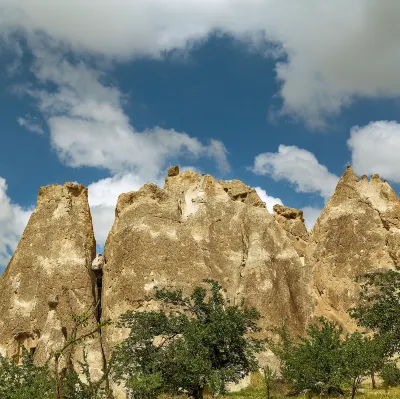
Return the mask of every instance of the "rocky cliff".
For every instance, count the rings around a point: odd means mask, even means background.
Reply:
[[[104,256],[95,257],[95,245],[86,187],[69,183],[40,188],[37,205],[14,255],[0,281],[0,353],[19,358],[22,346],[27,347],[39,363],[62,344],[72,327],[71,312],[79,313],[91,308],[101,299],[102,318],[115,320],[128,309],[144,310],[154,308],[154,302],[144,299],[157,287],[181,287],[187,292],[207,278],[219,280],[224,287],[226,296],[234,302],[246,297],[247,304],[256,306],[263,315],[262,328],[286,321],[291,331],[300,335],[313,315],[323,315],[342,324],[348,330],[354,329],[354,324],[347,315],[347,309],[356,303],[359,289],[356,279],[360,274],[378,269],[400,267],[400,200],[388,184],[375,175],[369,181],[364,175],[360,180],[349,167],[345,172],[311,232],[305,228],[302,211],[278,205],[274,207],[274,216],[269,213],[255,191],[238,180],[218,181],[211,176],[189,172],[179,173],[179,167],[170,168],[163,188],[148,183],[137,191],[121,194],[116,205],[115,220],[106,243]],[[85,342],[93,369],[98,375],[114,346],[124,338],[124,330],[108,327],[103,334]],[[92,313],[88,328],[99,320],[100,314]],[[79,358],[81,348],[77,348],[71,360]]]
[[[51,185],[40,189],[36,208],[31,217],[18,246],[0,281],[0,354],[14,357],[18,363],[23,345],[31,352],[38,363],[43,363],[53,351],[60,349],[73,327],[72,314],[82,314],[95,306],[95,281],[90,270],[91,261],[95,254],[95,243],[87,195],[87,189],[82,185],[67,183],[63,186]],[[94,375],[100,375],[103,365],[102,353],[99,335],[86,341],[90,362]],[[82,358],[82,348],[78,347],[72,355],[72,360]],[[92,328],[97,321],[93,313],[86,328]]]
[[[215,180],[212,176],[188,172],[180,174],[170,172],[163,189],[151,184],[145,185],[138,191],[120,195],[116,209],[116,219],[106,243],[105,252],[106,263],[103,280],[103,317],[114,319],[127,310],[151,308],[152,303],[142,300],[156,287],[181,287],[187,291],[202,283],[203,279],[210,278],[220,281],[226,290],[226,294],[233,302],[245,297],[248,304],[256,306],[263,315],[262,323],[264,327],[287,321],[293,332],[302,333],[312,312],[311,291],[305,281],[309,281],[305,265],[285,231],[274,219],[253,189],[238,181],[227,182]],[[103,344],[108,355],[114,345],[122,338],[121,332],[111,328],[105,331]]]

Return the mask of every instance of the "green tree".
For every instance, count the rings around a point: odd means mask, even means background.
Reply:
[[[271,399],[272,397],[272,392],[276,385],[278,376],[277,375],[277,374],[271,367],[267,366],[263,368],[263,370],[264,384],[266,392],[266,399]]]
[[[49,371],[47,365],[39,367],[34,364],[32,358],[24,347],[22,353],[22,364],[16,365],[13,359],[8,359],[0,355],[0,398],[5,399],[35,399],[39,398],[48,399],[55,399],[54,388],[54,380]]]
[[[321,317],[316,324],[310,324],[307,328],[307,332],[305,337],[301,337],[295,340],[291,338],[285,326],[274,330],[280,338],[278,342],[270,341],[270,347],[280,360],[282,375],[295,393],[299,393],[303,391],[319,394],[328,394],[336,392],[342,393],[342,386],[346,378],[346,372],[343,361],[342,335],[343,331],[338,325]]]
[[[388,391],[389,387],[392,387],[400,385],[400,371],[396,364],[393,362],[389,362],[384,365],[380,373],[380,377],[382,378],[384,387],[385,387],[386,391]]]
[[[344,372],[345,378],[351,385],[351,397],[354,398],[362,382],[366,376],[371,375],[371,370],[377,371],[378,363],[383,363],[384,359],[379,342],[359,332],[347,335],[343,343],[341,352],[343,357],[342,360],[344,367]]]
[[[230,382],[237,382],[257,367],[256,353],[262,349],[263,341],[255,338],[252,334],[259,331],[257,324],[260,316],[256,309],[245,307],[243,301],[238,305],[232,305],[223,297],[220,284],[212,280],[205,280],[210,289],[196,287],[190,296],[185,297],[181,290],[156,290],[155,298],[163,308],[159,311],[140,312],[130,311],[123,315],[117,325],[130,330],[129,336],[114,352],[112,360],[114,378],[118,381],[123,381],[130,397],[155,398],[161,393],[180,394],[184,393],[197,399],[202,399],[204,389],[207,385],[213,395],[225,392],[226,384]]]
[[[360,277],[361,283],[361,291],[358,306],[350,310],[350,315],[355,318],[360,326],[373,331],[376,336],[379,336],[380,344],[386,346],[386,354],[389,356],[400,352],[400,273],[396,270],[389,270],[365,274]]]

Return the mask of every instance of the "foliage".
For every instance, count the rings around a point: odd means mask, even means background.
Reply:
[[[343,359],[343,347],[341,339],[343,331],[341,327],[320,317],[317,324],[310,324],[307,329],[306,337],[299,338],[295,340],[291,338],[285,325],[278,329],[273,330],[280,338],[278,342],[270,341],[270,347],[280,360],[282,375],[289,384],[294,392],[299,393],[305,391],[312,393],[325,394],[329,394],[335,392],[342,392],[342,385],[346,378],[346,370]]]
[[[155,298],[165,310],[142,312],[129,311],[121,317],[118,326],[128,328],[130,332],[128,337],[114,352],[112,360],[114,369],[112,374],[116,380],[124,383],[130,397],[154,398],[161,393],[178,394],[184,393],[195,398],[201,398],[206,385],[213,395],[225,392],[227,382],[237,382],[257,367],[255,353],[261,350],[263,341],[248,335],[259,331],[257,324],[260,316],[256,309],[245,307],[243,301],[238,305],[231,305],[221,294],[221,286],[213,280],[205,280],[210,289],[196,287],[189,297],[184,297],[181,290],[156,290]]]
[[[13,359],[9,359],[5,358],[0,355],[0,398],[5,399],[35,399],[39,398],[48,399],[54,399],[54,381],[49,372],[47,365],[40,367],[34,365],[32,358],[24,347],[22,353],[22,364],[16,365]]]
[[[396,364],[393,362],[389,362],[383,366],[379,376],[383,379],[383,384],[386,390],[390,387],[394,387],[400,385],[400,371]]]
[[[75,369],[71,367],[65,374],[62,379],[61,395],[62,399],[105,399],[109,397],[109,391],[107,385],[107,372],[103,374],[99,380],[93,381],[91,374],[86,350],[84,348],[83,353],[83,361],[78,361],[81,373],[85,381],[82,381]]]
[[[341,351],[343,358],[342,360],[344,368],[344,377],[351,385],[352,390],[351,393],[353,398],[354,398],[364,378],[377,370],[379,364],[383,363],[384,359],[382,351],[378,341],[364,335],[359,332],[355,332],[355,333],[347,335],[345,340],[342,345],[342,351]]]
[[[264,382],[266,394],[266,399],[271,399],[272,397],[272,392],[275,387],[277,380],[277,372],[273,371],[271,367],[267,366],[263,368],[263,372]]]
[[[358,306],[350,310],[350,315],[355,318],[360,326],[374,331],[375,335],[379,336],[380,343],[386,346],[386,351],[388,356],[400,351],[400,272],[393,270],[387,270],[385,271],[370,273],[361,276],[361,290],[359,304]]]
[[[108,383],[107,379],[109,370],[105,370],[103,376],[97,381],[92,380],[86,351],[83,352],[83,361],[78,363],[86,383],[81,380],[72,365],[71,358],[77,344],[83,343],[87,338],[91,338],[110,322],[90,323],[88,322],[97,311],[98,304],[91,307],[86,311],[80,314],[74,313],[68,296],[67,301],[71,310],[72,327],[71,332],[65,331],[65,340],[62,347],[52,352],[44,365],[39,367],[34,364],[33,359],[23,346],[22,364],[16,365],[13,359],[7,359],[0,356],[0,399],[102,399],[108,397]],[[62,357],[65,362],[65,367],[61,368],[60,363]]]

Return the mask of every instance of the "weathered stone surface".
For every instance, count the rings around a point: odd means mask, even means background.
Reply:
[[[178,166],[174,166],[168,169],[168,177],[173,177],[179,175],[179,168]]]
[[[9,356],[19,356],[23,345],[32,351],[36,362],[42,363],[48,358],[52,351],[60,348],[65,340],[65,331],[69,334],[72,327],[71,312],[80,314],[94,306],[94,277],[90,269],[91,261],[95,254],[95,242],[92,227],[92,222],[87,199],[87,189],[82,185],[67,183],[63,186],[53,185],[40,188],[36,208],[31,217],[15,253],[0,280],[0,353]],[[102,353],[98,336],[85,342],[89,355],[89,360],[95,377],[99,375],[103,366]],[[82,355],[82,348],[78,347],[72,355],[72,359],[80,359]],[[93,327],[96,321],[94,315],[89,321],[88,329]]]
[[[358,297],[359,286],[355,281],[356,277],[364,273],[369,272],[382,268],[393,268],[400,265],[400,202],[396,194],[386,182],[382,182],[378,175],[374,175],[369,183],[365,175],[360,181],[349,166],[337,185],[335,192],[329,200],[318,219],[310,236],[310,253],[315,263],[314,275],[316,294],[318,298],[318,306],[316,310],[316,314],[325,316],[340,323],[350,330],[355,328],[354,322],[347,316],[347,310],[355,304]]]
[[[278,205],[274,205],[273,209],[276,222],[286,231],[288,237],[292,242],[304,264],[307,256],[309,235],[306,227],[304,223],[303,211],[277,204]]]
[[[301,333],[312,311],[310,294],[311,280],[305,277],[305,266],[285,232],[264,207],[254,190],[237,181],[229,182],[219,182],[209,175],[200,176],[192,171],[167,178],[164,190],[152,184],[145,185],[138,191],[120,195],[117,206],[116,219],[106,243],[103,283],[103,318],[117,319],[119,315],[129,309],[150,309],[154,304],[142,300],[157,287],[182,287],[187,292],[207,278],[219,280],[226,290],[226,294],[233,302],[245,297],[248,304],[256,306],[264,316],[261,322],[264,327],[281,323],[285,318],[293,332]],[[114,345],[124,337],[124,331],[109,328],[103,335],[103,345],[108,356]]]
[[[240,201],[249,205],[250,205],[262,208],[266,207],[264,202],[262,202],[254,188],[246,185],[242,182],[238,180],[234,180],[228,181],[220,180],[219,183],[223,188],[225,192],[229,195],[232,200],[236,201]]]

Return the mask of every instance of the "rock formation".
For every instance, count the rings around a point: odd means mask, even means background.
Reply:
[[[226,294],[233,302],[245,297],[248,304],[256,306],[263,315],[262,323],[264,327],[280,323],[286,319],[293,332],[302,333],[312,311],[311,292],[306,283],[305,267],[296,250],[283,228],[275,222],[254,190],[238,181],[219,182],[211,176],[188,172],[180,174],[175,170],[168,173],[164,189],[149,183],[137,191],[119,195],[116,211],[116,218],[105,247],[106,264],[103,276],[103,317],[115,319],[128,309],[150,309],[153,303],[142,300],[156,287],[183,287],[185,292],[202,283],[203,278],[211,278],[220,281],[226,290]],[[115,344],[123,338],[122,331],[110,328],[103,333],[103,344],[108,355]]]
[[[87,189],[80,185],[69,183],[40,188],[37,204],[16,251],[0,281],[0,353],[18,358],[23,345],[32,351],[37,362],[41,363],[62,344],[72,327],[71,312],[80,313],[102,302],[89,321],[88,329],[101,318],[115,320],[127,310],[154,309],[155,303],[147,298],[156,287],[181,288],[187,292],[207,278],[218,280],[224,287],[226,296],[234,303],[244,297],[248,305],[255,305],[263,315],[262,327],[280,324],[285,319],[292,333],[301,334],[312,315],[322,315],[339,322],[348,330],[356,328],[346,311],[357,302],[359,286],[355,279],[361,274],[379,269],[400,266],[400,200],[388,184],[374,174],[369,182],[365,175],[360,180],[348,166],[311,232],[307,232],[302,211],[279,205],[274,206],[274,215],[270,215],[255,190],[239,181],[217,181],[211,176],[189,172],[179,173],[179,167],[172,167],[168,172],[164,188],[148,183],[137,191],[121,194],[116,207],[114,224],[107,239],[104,255],[95,256],[95,244],[87,198]],[[126,331],[109,326],[101,335],[85,342],[94,376],[99,375],[114,346],[124,338]],[[79,359],[82,348],[76,348],[71,361]]]
[[[308,243],[309,235],[306,227],[304,223],[303,211],[288,207],[277,204],[278,205],[274,205],[273,209],[275,217],[275,221],[286,231],[288,237],[291,241],[298,253],[302,260],[303,264],[305,264],[308,253]]]
[[[314,282],[318,303],[316,310],[316,315],[322,315],[339,322],[346,328],[350,330],[355,328],[354,322],[349,318],[347,311],[350,307],[354,306],[358,297],[359,285],[356,281],[357,276],[382,268],[393,268],[400,265],[400,200],[387,182],[382,182],[378,175],[373,175],[369,182],[364,175],[360,181],[349,166],[339,182],[334,193],[327,203],[317,221],[310,236],[310,256],[314,264]]]
[[[67,183],[63,186],[51,185],[40,189],[36,208],[31,217],[18,246],[0,281],[0,354],[14,356],[18,362],[23,345],[34,355],[35,362],[43,363],[54,350],[60,349],[73,326],[71,317],[73,313],[82,314],[95,306],[95,280],[90,268],[95,249],[95,243],[90,212],[87,199],[87,189],[82,185]],[[85,342],[94,376],[100,375],[103,365],[103,359],[99,336]],[[82,355],[81,348],[77,347],[71,359],[80,359]],[[89,320],[89,325],[85,328],[93,328],[96,321],[94,314]]]

